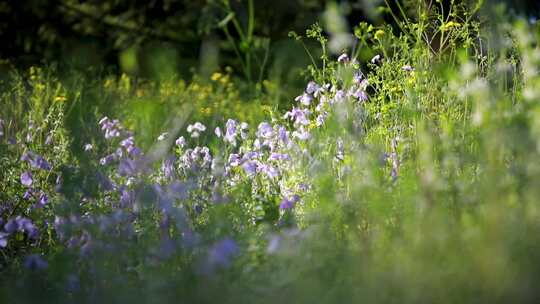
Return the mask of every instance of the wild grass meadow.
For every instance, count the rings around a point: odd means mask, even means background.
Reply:
[[[272,42],[258,37],[253,1],[248,2],[247,19],[228,13],[220,22],[223,40],[236,65],[226,63],[207,73],[194,72],[187,78],[161,59],[153,76],[137,74],[135,57],[129,50],[121,54],[119,70],[81,68],[44,61],[21,68],[4,59],[0,89],[0,303],[537,303],[540,297],[540,26],[537,19],[509,13],[509,8],[489,2],[433,1],[372,2],[387,21],[351,23],[339,13],[339,3],[328,3],[318,22],[288,34],[288,42],[302,52],[301,68],[288,62],[287,51],[265,54]]]

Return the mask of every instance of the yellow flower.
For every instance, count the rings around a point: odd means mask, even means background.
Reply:
[[[221,78],[220,82],[225,85],[226,84],[227,84],[229,80],[229,76],[227,75],[225,75],[225,76]]]
[[[447,22],[449,23],[444,24],[442,28],[444,29],[442,30],[447,30],[455,27],[456,28],[461,26],[461,24],[457,22],[451,21]]]
[[[407,79],[407,83],[410,85],[413,85],[415,82],[416,78],[415,71],[412,71],[409,76],[411,76]]]
[[[109,88],[109,87],[113,86],[114,82],[114,80],[110,78],[109,78],[105,80],[104,86],[105,88]]]
[[[218,72],[216,72],[212,74],[211,79],[214,81],[218,81],[222,76],[222,74]]]
[[[376,31],[374,35],[374,36],[376,40],[380,40],[385,34],[384,30],[380,29]]]
[[[201,110],[202,113],[208,116],[212,113],[212,109],[209,107],[203,107]]]
[[[56,96],[54,99],[55,102],[63,102],[67,100],[68,99],[64,96]]]

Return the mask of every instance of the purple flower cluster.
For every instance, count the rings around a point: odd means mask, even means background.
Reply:
[[[184,249],[196,254],[197,250],[190,251],[198,244],[204,243],[196,232],[214,204],[229,202],[231,196],[239,187],[247,187],[250,198],[245,202],[239,202],[256,222],[258,210],[269,209],[251,205],[270,204],[280,218],[273,223],[277,228],[281,220],[295,215],[305,199],[304,194],[309,191],[309,178],[303,164],[312,157],[308,148],[317,129],[323,127],[333,112],[333,105],[348,103],[360,104],[367,100],[367,79],[357,70],[349,87],[341,85],[319,84],[311,80],[301,95],[295,98],[296,104],[281,117],[251,127],[246,123],[230,119],[214,129],[218,147],[200,145],[200,137],[208,128],[200,122],[191,123],[176,140],[174,152],[168,151],[158,155],[146,154],[136,145],[135,136],[123,127],[119,120],[104,117],[98,122],[108,147],[105,153],[98,155],[100,164],[94,176],[102,190],[94,196],[85,194],[74,203],[77,207],[57,208],[64,211],[51,215],[48,222],[58,241],[68,250],[73,250],[83,260],[100,251],[127,250],[138,242],[124,242],[135,238],[145,242],[150,234],[155,233],[153,245],[144,248],[146,255],[156,259],[168,259]],[[29,150],[20,158],[27,170],[20,174],[20,182],[24,187],[23,199],[35,201],[31,211],[42,212],[53,208],[44,207],[60,201],[51,191],[35,186],[42,183],[39,169],[52,174],[58,163],[51,158],[52,165],[43,157]],[[229,266],[240,251],[239,245],[231,238],[225,237],[207,248],[203,254],[206,269],[212,270]],[[4,223],[0,232],[0,247],[7,247],[9,238],[19,232],[32,240],[39,237],[38,229],[29,217],[15,216]],[[48,263],[38,255],[28,255],[23,264],[30,269],[45,269]],[[335,157],[340,161],[345,160],[345,144],[339,137],[336,142]],[[172,142],[174,133],[163,132],[157,139],[162,147]],[[87,143],[82,149],[89,155],[103,151]],[[346,53],[337,60],[342,64],[354,64]],[[4,136],[4,123],[0,119],[0,136]],[[58,175],[59,185],[62,178]]]
[[[41,156],[31,151],[28,151],[22,155],[21,160],[27,162],[33,168],[40,169],[48,171],[52,169],[49,163]]]
[[[36,239],[38,236],[38,230],[36,226],[32,222],[30,219],[20,216],[16,217],[8,220],[3,227],[4,232],[0,232],[0,247],[6,247],[8,244],[8,240],[9,236],[19,232],[26,234],[30,239]]]
[[[210,273],[214,271],[218,268],[224,268],[230,266],[232,260],[234,256],[238,255],[239,251],[239,248],[237,244],[233,239],[229,238],[224,238],[211,246],[208,251],[207,259],[205,265],[204,263],[205,272]]]
[[[300,196],[295,194],[290,197],[284,197],[280,204],[280,209],[292,209],[295,205],[300,199]]]
[[[115,138],[120,137],[122,129],[119,120],[115,119],[116,120],[111,120],[107,117],[105,115],[99,122],[99,124],[101,128],[104,133],[105,138],[108,140]]]

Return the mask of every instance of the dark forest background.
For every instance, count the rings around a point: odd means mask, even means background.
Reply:
[[[350,29],[362,21],[378,24],[392,22],[389,13],[380,7],[385,5],[384,0],[331,1],[313,0],[107,0],[25,0],[21,1],[0,1],[0,58],[4,67],[25,68],[32,65],[56,63],[69,68],[106,67],[114,72],[122,70],[144,76],[153,76],[159,69],[167,69],[181,76],[188,76],[195,72],[206,76],[220,67],[231,66],[239,75],[256,77],[257,71],[242,72],[242,58],[250,56],[254,67],[264,65],[264,76],[273,71],[277,73],[291,66],[305,66],[306,60],[303,50],[287,36],[290,31],[302,32],[312,24],[321,20],[329,5],[336,5],[345,18]],[[540,1],[516,1],[493,1],[484,6],[488,8],[498,5],[505,5],[509,13],[530,18],[539,15]],[[389,6],[396,6],[392,1],[386,1]],[[405,7],[409,2],[401,0]]]

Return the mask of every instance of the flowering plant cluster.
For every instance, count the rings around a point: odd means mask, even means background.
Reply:
[[[530,302],[537,298],[538,256],[540,209],[537,202],[540,174],[540,107],[538,38],[524,22],[514,25],[508,33],[507,50],[490,50],[490,59],[466,54],[476,51],[468,39],[479,28],[465,21],[449,25],[450,12],[434,28],[447,34],[449,55],[435,53],[419,34],[422,23],[411,26],[408,35],[394,36],[390,28],[359,25],[354,34],[361,40],[376,45],[360,56],[357,48],[330,61],[323,49],[323,67],[312,66],[312,79],[284,111],[272,111],[263,119],[215,117],[195,114],[188,120],[175,111],[160,130],[137,128],[136,116],[98,106],[90,112],[82,100],[68,104],[73,97],[59,82],[51,85],[33,68],[28,83],[2,94],[2,100],[14,101],[15,105],[0,109],[0,288],[0,297],[8,302],[65,301],[141,302],[252,303],[419,302]],[[140,93],[126,82],[119,97]],[[195,95],[213,94],[212,99],[220,99],[215,91],[192,89]],[[215,74],[212,81],[230,84],[228,75]],[[326,43],[318,25],[309,34]],[[170,98],[174,87],[162,94]]]
[[[45,239],[55,251],[69,253],[72,263],[83,263],[92,270],[92,261],[114,252],[123,256],[133,251],[154,263],[179,257],[195,259],[195,273],[209,275],[224,267],[228,267],[243,251],[242,244],[234,238],[248,226],[259,227],[261,223],[269,224],[275,231],[297,229],[298,225],[294,218],[298,217],[310,190],[312,181],[305,169],[306,164],[314,158],[309,148],[314,134],[324,128],[335,107],[346,104],[360,109],[367,98],[367,80],[358,69],[354,69],[354,83],[319,84],[311,80],[302,94],[296,98],[291,110],[269,121],[264,121],[255,126],[229,118],[222,126],[216,126],[212,133],[202,122],[188,124],[184,132],[164,132],[155,139],[155,148],[145,152],[137,144],[136,135],[125,127],[119,120],[104,117],[99,120],[98,127],[102,134],[102,143],[84,143],[80,149],[84,157],[93,162],[94,173],[85,173],[89,182],[77,185],[75,192],[66,190],[71,189],[69,172],[78,169],[70,166],[57,157],[53,160],[30,149],[31,138],[22,143],[14,138],[15,134],[2,119],[0,126],[2,147],[14,153],[22,150],[19,161],[26,164],[17,176],[21,191],[19,200],[32,202],[25,209],[14,206],[2,213],[0,246],[5,250],[12,248],[14,255],[2,261],[5,266],[22,254],[25,268],[45,271],[50,262],[48,257],[39,253]],[[205,235],[200,233],[211,226],[213,210],[230,204],[237,207],[243,215],[244,222],[238,223],[227,232]],[[83,275],[91,277],[92,273],[80,272],[61,279],[73,288]],[[344,143],[338,139],[335,157],[341,162],[344,158]],[[199,145],[199,139],[203,134],[216,144],[212,147]],[[48,145],[62,138],[51,129],[46,140]],[[272,253],[278,249],[275,237],[268,247]],[[340,59],[338,64],[353,67],[351,63]],[[87,192],[95,184],[99,193]],[[125,257],[118,257],[120,261],[133,262]],[[22,247],[16,239],[29,244]],[[51,109],[51,115],[61,109]]]

